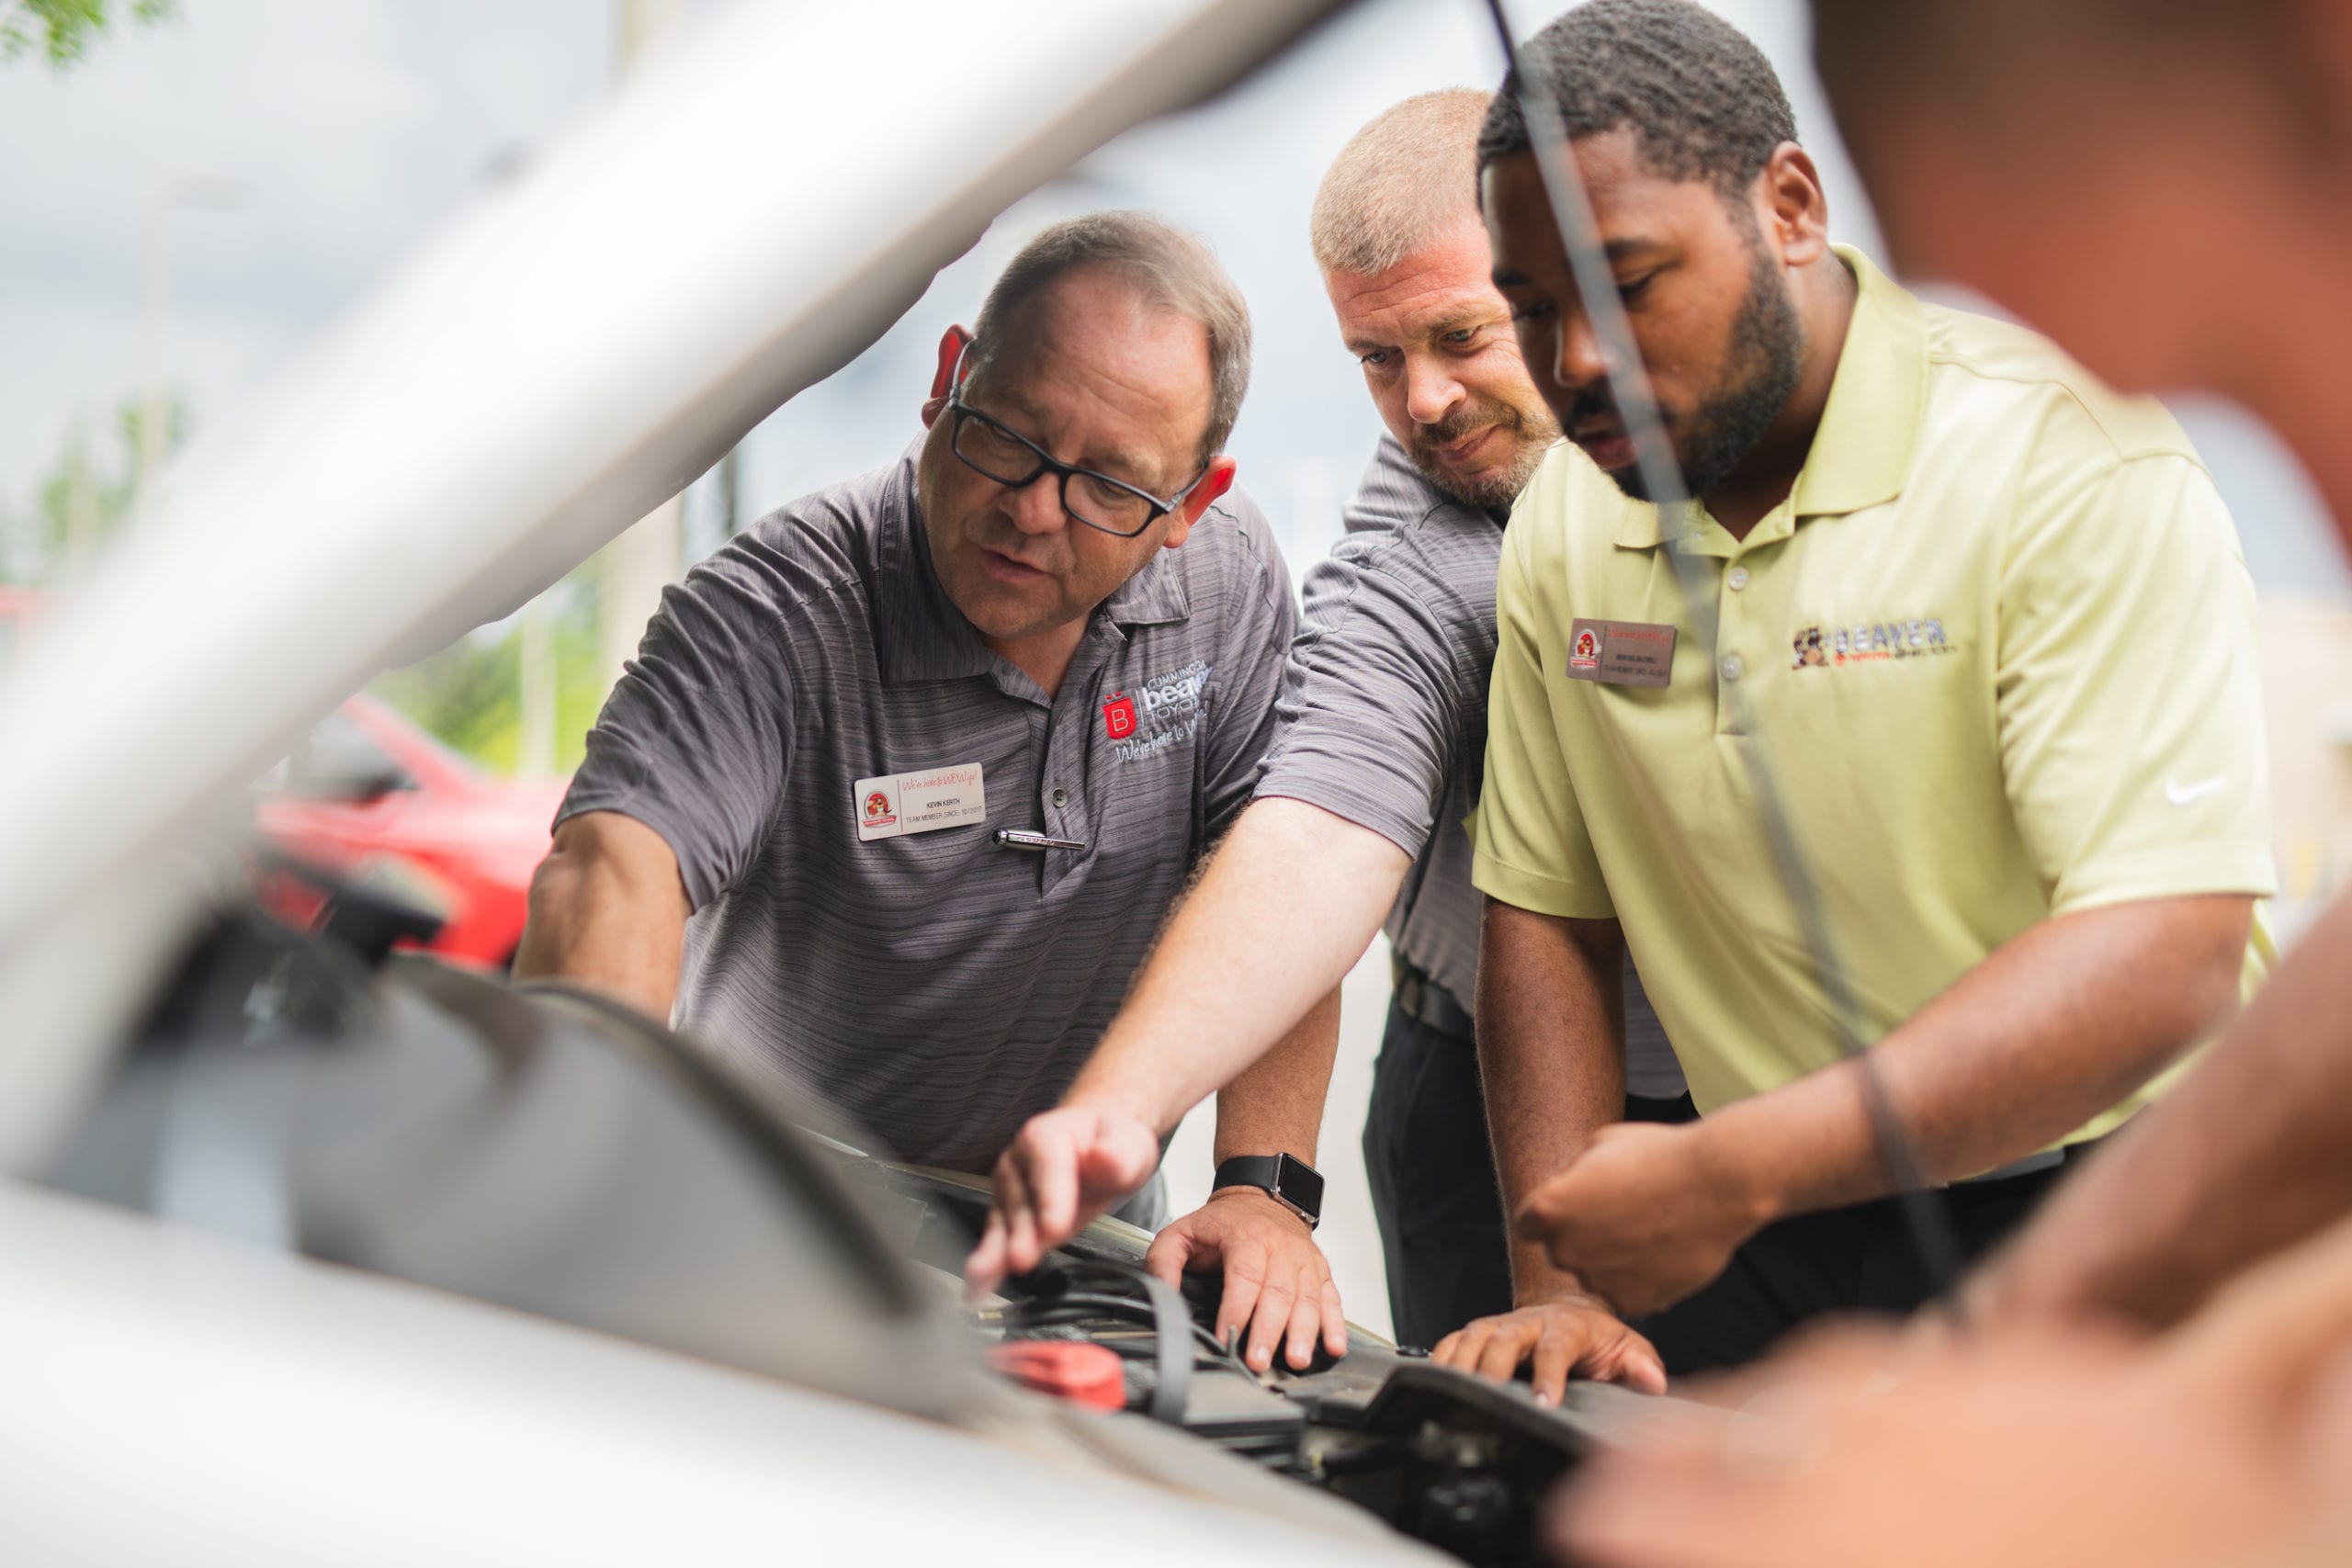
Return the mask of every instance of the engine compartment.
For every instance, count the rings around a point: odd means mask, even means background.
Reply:
[[[1712,1419],[1699,1408],[1592,1382],[1573,1383],[1559,1408],[1538,1405],[1522,1384],[1502,1385],[1437,1364],[1355,1329],[1347,1354],[1334,1359],[1319,1348],[1306,1371],[1252,1372],[1211,1333],[1222,1280],[1207,1273],[1186,1275],[1182,1292],[1167,1292],[1182,1313],[1187,1361],[1181,1411],[1167,1420],[1231,1455],[1363,1507],[1394,1529],[1474,1564],[1542,1562],[1536,1527],[1543,1500],[1582,1457],[1601,1446],[1630,1440],[1661,1422]],[[1165,1374],[1141,1261],[1149,1235],[1114,1220],[1097,1222],[1031,1275],[1006,1282],[1001,1295],[967,1310],[968,1330],[981,1342],[1024,1337],[1065,1338],[1111,1348],[1126,1367],[1126,1410],[1146,1415]],[[865,1159],[847,1161],[850,1179],[875,1195],[898,1246],[949,1292],[987,1211],[987,1189],[970,1177]]]
[[[857,1152],[855,1133],[751,1091],[691,1042],[605,999],[556,987],[527,986],[281,927],[250,908],[235,908],[195,944],[44,1178],[62,1190],[640,1341],[956,1426],[1003,1418],[986,1391],[1012,1381],[986,1370],[989,1346],[1076,1344],[1116,1357],[1118,1414],[1075,1413],[1080,1422],[1150,1422],[1272,1478],[1350,1504],[1396,1530],[1474,1564],[1535,1562],[1542,1499],[1585,1454],[1691,1408],[1596,1384],[1576,1384],[1559,1409],[1354,1332],[1346,1356],[1257,1375],[1210,1333],[1221,1281],[1191,1275],[1180,1292],[1143,1270],[1147,1233],[1102,1220],[995,1298],[966,1303],[958,1272],[987,1209],[986,1185],[972,1177],[898,1165]]]

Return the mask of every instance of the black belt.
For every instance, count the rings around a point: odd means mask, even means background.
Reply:
[[[1404,959],[1392,955],[1392,972],[1396,1004],[1406,1016],[1428,1029],[1468,1043],[1476,1041],[1472,1013],[1450,992]]]

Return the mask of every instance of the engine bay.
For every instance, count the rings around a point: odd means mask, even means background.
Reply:
[[[1148,1234],[1114,1221],[1098,1221],[1031,1275],[1006,1282],[1003,1294],[965,1308],[970,1333],[984,1345],[1037,1341],[1102,1346],[1118,1355],[1124,1371],[1123,1409],[1163,1420],[1231,1455],[1368,1510],[1392,1528],[1472,1564],[1541,1562],[1536,1524],[1543,1500],[1584,1455],[1662,1421],[1706,1419],[1693,1407],[1593,1382],[1574,1383],[1558,1409],[1537,1404],[1523,1384],[1496,1384],[1353,1329],[1347,1355],[1334,1359],[1318,1347],[1307,1370],[1255,1372],[1211,1332],[1222,1283],[1216,1274],[1187,1274],[1180,1293],[1142,1269]],[[960,1264],[987,1213],[986,1188],[969,1177],[865,1160],[850,1162],[850,1179],[875,1195],[893,1241],[945,1291],[958,1291]]]
[[[1473,1564],[1536,1562],[1543,1500],[1584,1455],[1694,1408],[1594,1383],[1574,1384],[1559,1408],[1354,1331],[1348,1354],[1258,1375],[1211,1332],[1222,1281],[1199,1274],[1174,1289],[1142,1268],[1149,1235],[1114,1220],[1099,1221],[993,1298],[966,1302],[959,1270],[987,1209],[983,1181],[867,1156],[816,1107],[781,1105],[738,1082],[695,1044],[607,999],[389,954],[390,926],[363,942],[297,932],[238,908],[196,942],[47,1171],[47,1183],[70,1192],[653,1345],[951,1425],[975,1426],[973,1391],[1012,1384],[1058,1393],[1077,1430],[1114,1440],[1140,1422],[1208,1450],[1211,1496],[1250,1479],[1216,1470],[1226,1462],[1351,1506],[1395,1530]]]

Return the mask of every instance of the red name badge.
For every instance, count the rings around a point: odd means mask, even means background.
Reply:
[[[1107,736],[1113,739],[1122,739],[1133,735],[1136,726],[1136,709],[1133,700],[1117,692],[1102,705]]]

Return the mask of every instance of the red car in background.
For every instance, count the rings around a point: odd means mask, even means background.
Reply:
[[[491,967],[510,963],[526,920],[528,880],[550,844],[550,823],[569,781],[504,781],[481,771],[390,705],[363,694],[348,700],[313,727],[296,751],[265,778],[254,794],[254,821],[265,853],[257,857],[257,892],[273,915],[306,926],[319,916],[324,900],[319,886],[288,869],[288,862],[383,891],[441,919],[438,931],[421,945],[442,956]],[[0,587],[0,664],[53,604],[55,596],[38,590]]]
[[[481,772],[388,705],[361,694],[321,720],[255,798],[254,821],[263,842],[284,856],[353,882],[376,885],[440,917],[443,924],[425,946],[438,954],[492,967],[510,963],[524,927],[529,878],[550,844],[550,824],[568,782],[501,780]],[[317,912],[319,897],[286,876],[265,875],[264,898],[276,913],[303,924]]]

